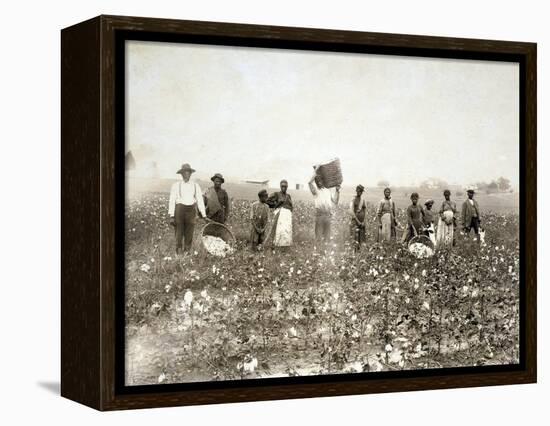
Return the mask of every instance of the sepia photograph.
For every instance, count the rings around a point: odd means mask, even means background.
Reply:
[[[125,386],[386,372],[518,364],[520,360],[520,69],[519,62],[473,60],[131,40],[124,41],[125,63],[124,372]]]

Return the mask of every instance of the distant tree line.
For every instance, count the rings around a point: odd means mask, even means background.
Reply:
[[[476,191],[480,192],[491,193],[513,192],[510,180],[504,177],[500,177],[487,183],[488,182],[477,182],[474,184]],[[434,178],[429,178],[420,183],[420,189],[426,190],[433,189],[444,190],[457,185],[449,185],[448,182],[442,179]],[[377,187],[389,187],[391,183],[387,180],[381,180],[377,182]],[[464,193],[460,191],[456,194],[460,196]]]
[[[511,185],[510,180],[504,177],[501,177],[496,180],[492,180],[490,183],[484,182],[477,182],[476,185],[478,191],[482,191],[487,193],[508,192],[513,192]]]

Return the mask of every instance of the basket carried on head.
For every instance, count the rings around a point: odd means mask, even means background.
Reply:
[[[226,226],[220,223],[210,221],[201,229],[200,236],[201,244],[205,251],[211,255],[224,257],[227,253],[228,254],[233,250],[236,240],[230,229]],[[212,241],[216,242],[217,241],[207,237],[214,237],[222,240],[225,244],[213,245]]]
[[[435,252],[435,246],[429,237],[422,235],[416,235],[409,241],[408,246],[409,251],[416,257],[420,258],[431,257]]]
[[[336,158],[320,165],[317,169],[317,177],[325,188],[330,188],[342,185],[343,179],[340,162],[339,158]]]

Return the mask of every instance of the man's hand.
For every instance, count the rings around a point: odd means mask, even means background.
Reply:
[[[171,218],[170,216],[169,224],[174,227],[176,227],[175,217],[173,215]]]

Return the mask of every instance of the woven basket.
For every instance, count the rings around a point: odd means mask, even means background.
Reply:
[[[343,179],[340,162],[339,158],[336,158],[326,163],[320,165],[317,170],[317,174],[323,186],[327,188],[331,188],[342,184]]]
[[[435,251],[435,246],[431,240],[430,239],[430,238],[424,235],[417,235],[410,240],[408,244],[408,248],[411,253],[413,253],[412,246],[413,244],[418,243],[419,243],[431,249],[431,254],[426,257],[430,257],[434,255]]]
[[[232,247],[234,247],[236,240],[233,234],[230,229],[226,226],[220,223],[214,222],[209,222],[201,229],[200,234],[201,247],[204,251],[208,253],[208,251],[204,243],[203,236],[212,236],[220,238]]]
[[[417,235],[410,240],[408,244],[409,248],[412,244],[416,243],[420,243],[429,247],[433,250],[435,247],[433,243],[430,239],[430,238],[424,235]]]

